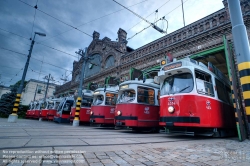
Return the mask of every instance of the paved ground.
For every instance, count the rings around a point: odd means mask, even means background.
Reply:
[[[239,142],[236,138],[227,138],[221,139],[201,137],[175,136],[171,136],[160,133],[135,133],[129,130],[117,130],[110,128],[104,128],[89,126],[72,127],[70,124],[59,124],[52,122],[33,120],[25,120],[19,119],[17,123],[7,123],[7,119],[0,119],[0,165],[17,166],[38,166],[49,165],[54,166],[59,165],[72,166],[113,166],[117,165],[124,166],[137,165],[135,166],[150,165],[172,165],[176,166],[183,165],[191,166],[206,165],[231,165],[250,166],[250,141]]]

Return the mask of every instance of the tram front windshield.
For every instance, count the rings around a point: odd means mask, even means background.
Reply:
[[[104,96],[102,95],[98,95],[94,97],[93,105],[98,105],[102,104],[104,100]]]
[[[93,103],[93,98],[89,97],[83,97],[81,104],[81,107],[91,107],[92,101]]]
[[[30,104],[29,107],[30,110],[34,109],[33,108],[33,104]]]
[[[54,103],[52,102],[48,102],[48,107],[46,108],[51,109],[53,109],[54,105]]]
[[[117,103],[128,103],[134,101],[135,97],[135,90],[126,90],[122,91],[122,92],[120,96],[117,101]]]
[[[67,100],[64,105],[63,110],[65,112],[70,112],[71,110],[72,105],[73,106],[74,101],[72,100]]]
[[[194,86],[192,74],[188,73],[181,73],[183,74],[178,74],[170,76],[165,79],[161,88],[161,95],[177,94],[180,93],[188,93],[192,91]]]

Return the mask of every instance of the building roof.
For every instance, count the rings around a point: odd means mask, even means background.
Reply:
[[[48,82],[32,79],[31,79],[26,83],[33,82],[45,84]],[[53,83],[49,83],[49,85],[55,86],[59,86],[58,85]]]

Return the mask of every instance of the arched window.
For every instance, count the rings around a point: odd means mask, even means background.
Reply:
[[[112,56],[109,56],[106,60],[105,64],[105,68],[109,68],[113,66],[114,66],[114,60],[115,62],[114,56],[110,55]]]
[[[86,66],[85,69],[85,77],[89,77],[94,75],[100,72],[101,68],[101,60],[102,60],[100,55],[99,54],[95,54],[90,58],[94,58],[88,61]]]

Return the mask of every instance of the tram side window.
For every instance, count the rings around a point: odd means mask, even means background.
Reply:
[[[154,94],[154,89],[147,88],[143,87],[138,87],[138,99],[137,97],[138,103],[144,103],[153,105],[155,104],[154,99],[155,99]]]
[[[222,82],[217,79],[215,79],[217,92],[218,94],[218,98],[223,101],[227,103],[232,103],[230,99],[230,88],[229,88],[222,83]]]
[[[211,76],[210,74],[201,72],[196,70],[195,73],[196,80],[197,92],[201,94],[212,96],[214,96],[214,92],[213,85],[211,80]]]
[[[63,102],[61,102],[58,107],[57,112],[61,112],[63,107]]]
[[[54,108],[55,109],[57,109],[59,106],[60,102],[56,102]]]
[[[54,103],[48,103],[49,105],[48,104],[48,109],[53,109]]]
[[[116,105],[117,94],[110,93],[106,93],[106,97],[105,104],[108,105]]]
[[[71,108],[73,106],[74,100],[67,100],[63,107],[63,114],[70,114]]]

